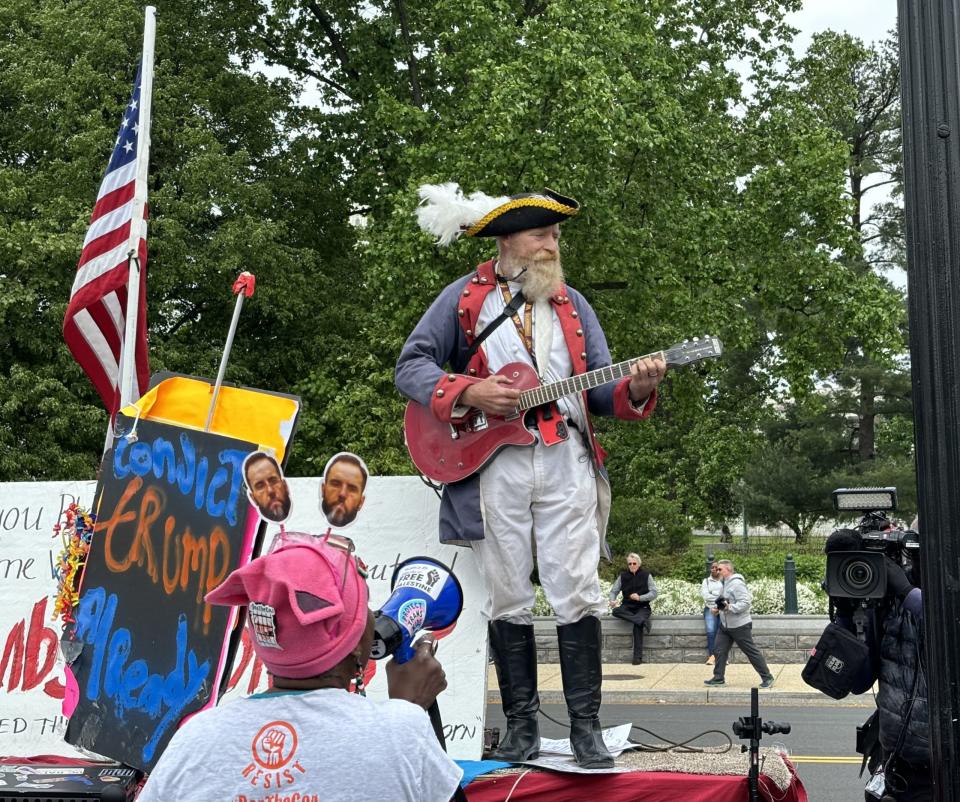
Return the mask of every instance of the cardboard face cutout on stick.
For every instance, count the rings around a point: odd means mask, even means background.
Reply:
[[[338,452],[326,464],[320,489],[320,508],[330,526],[339,529],[351,525],[356,519],[365,502],[365,493],[369,472],[363,460],[352,452]]]
[[[244,462],[244,476],[249,500],[257,509],[262,519],[274,523],[282,524],[289,518],[291,511],[291,498],[288,484],[278,461],[271,455],[264,451],[258,451],[249,455]]]

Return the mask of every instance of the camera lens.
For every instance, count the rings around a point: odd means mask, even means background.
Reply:
[[[874,571],[872,566],[867,562],[860,560],[851,560],[844,567],[842,573],[842,579],[845,585],[852,590],[858,591],[862,591],[870,587],[875,581]]]

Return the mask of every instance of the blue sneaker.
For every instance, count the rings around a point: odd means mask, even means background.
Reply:
[[[710,679],[703,682],[708,686],[721,686],[725,685],[725,680],[722,678],[714,677]]]
[[[766,689],[771,688],[774,684],[774,677],[770,677],[765,679],[760,683],[759,688],[762,689]]]

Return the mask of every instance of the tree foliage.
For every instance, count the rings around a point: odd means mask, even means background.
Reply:
[[[412,222],[417,188],[421,183],[454,180],[466,189],[507,194],[548,185],[580,199],[584,211],[563,228],[566,277],[594,304],[616,359],[640,355],[698,334],[716,334],[727,346],[723,360],[670,373],[654,419],[643,426],[600,421],[622,525],[645,513],[650,531],[671,532],[678,519],[718,520],[737,508],[736,480],[752,457],[771,403],[810,396],[819,380],[843,368],[853,340],[866,354],[893,353],[900,317],[872,312],[883,284],[863,264],[846,185],[851,155],[842,129],[824,109],[810,102],[812,91],[847,103],[846,76],[825,68],[828,52],[800,65],[789,55],[793,32],[783,20],[799,0],[600,0],[588,5],[570,0],[376,0],[362,4],[333,0],[163,0],[159,13],[151,167],[149,301],[153,367],[212,376],[232,310],[229,283],[240,268],[258,273],[258,293],[245,307],[227,378],[246,384],[302,394],[305,406],[289,471],[316,474],[330,454],[345,447],[363,454],[375,473],[410,473],[401,432],[403,402],[392,386],[393,365],[405,337],[439,289],[490,254],[490,243],[466,241],[441,251]],[[1,305],[0,478],[45,478],[91,475],[106,425],[92,392],[60,343],[59,328],[86,221],[139,49],[140,13],[132,3],[10,0],[0,11],[0,97],[20,114],[0,122]]]
[[[789,397],[768,417],[765,441],[752,453],[741,494],[753,519],[773,524],[786,522],[801,540],[819,519],[835,517],[827,504],[831,488],[852,485],[896,485],[900,490],[901,515],[910,516],[915,505],[915,480],[912,459],[912,417],[904,293],[882,273],[882,266],[905,267],[897,255],[902,254],[901,163],[899,104],[899,66],[895,37],[870,47],[848,35],[829,32],[815,36],[806,56],[796,64],[799,86],[815,115],[844,139],[847,155],[848,224],[858,246],[837,258],[853,281],[858,277],[872,292],[856,315],[873,322],[875,330],[867,340],[854,327],[844,333],[842,361],[833,370],[819,375],[818,398],[811,404]],[[889,199],[872,208],[871,202],[883,187],[894,189]]]
[[[288,391],[303,374],[315,342],[313,299],[322,267],[337,263],[337,249],[323,231],[324,203],[304,204],[305,197],[323,197],[324,175],[316,166],[309,174],[309,188],[297,175],[296,151],[287,147],[288,134],[297,124],[292,83],[249,75],[233,58],[235,39],[206,2],[165,2],[159,12],[152,128],[148,286],[151,368],[214,376],[233,307],[229,288],[239,269],[254,269],[261,289],[245,310],[231,364],[230,379]],[[0,10],[0,98],[17,113],[4,115],[0,130],[0,331],[0,477],[6,479],[81,478],[94,474],[108,422],[97,397],[63,345],[60,330],[77,260],[93,202],[134,77],[142,39],[143,13],[135,3],[71,2],[26,3],[14,0]],[[310,225],[309,244],[295,241],[290,230]]]

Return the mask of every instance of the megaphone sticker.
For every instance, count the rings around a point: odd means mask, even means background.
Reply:
[[[399,624],[404,627],[411,637],[415,636],[423,626],[426,619],[427,605],[423,599],[411,599],[400,606],[397,612],[397,619]]]
[[[414,557],[398,565],[391,580],[392,594],[375,614],[374,635],[371,657],[377,660],[392,654],[398,663],[406,662],[414,657],[413,640],[420,630],[437,631],[453,627],[460,614],[463,604],[463,592],[455,576],[445,565],[428,557]]]
[[[436,601],[447,580],[449,573],[433,565],[421,563],[413,563],[401,568],[393,588],[401,588],[406,587],[415,589],[427,594]]]

